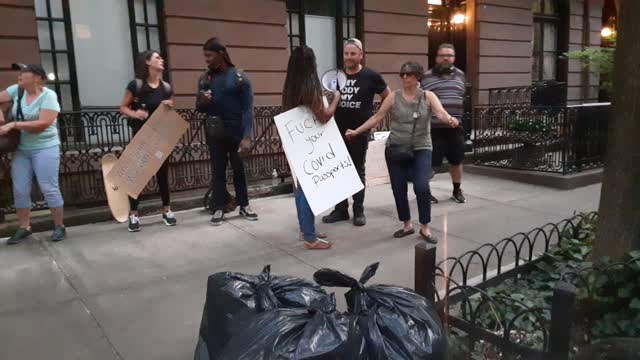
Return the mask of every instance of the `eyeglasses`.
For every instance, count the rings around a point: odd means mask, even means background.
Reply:
[[[437,57],[446,58],[454,58],[455,56],[455,54],[437,54]]]

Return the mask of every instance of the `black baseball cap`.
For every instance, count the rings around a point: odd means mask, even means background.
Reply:
[[[39,76],[44,79],[48,78],[47,77],[45,70],[40,65],[36,64],[13,63],[11,67],[14,70],[22,72],[29,72]]]

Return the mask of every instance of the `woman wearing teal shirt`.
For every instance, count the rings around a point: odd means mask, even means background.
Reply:
[[[13,64],[12,69],[20,71],[17,84],[9,87],[0,93],[0,104],[13,101],[12,113],[15,121],[8,123],[0,122],[0,137],[12,131],[20,131],[20,141],[18,149],[13,158],[11,173],[12,175],[14,199],[20,226],[14,235],[6,243],[15,245],[31,235],[31,196],[32,181],[34,175],[51,211],[54,222],[54,230],[50,241],[59,241],[65,239],[66,233],[63,223],[63,200],[59,187],[60,143],[56,121],[60,108],[55,92],[45,87],[46,74],[42,67],[38,65]],[[23,116],[18,116],[18,102],[20,89],[24,89],[20,103]]]

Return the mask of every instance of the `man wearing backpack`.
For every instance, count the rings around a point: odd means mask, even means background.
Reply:
[[[240,156],[248,153],[251,145],[251,138],[254,118],[253,109],[253,95],[251,85],[245,74],[237,69],[231,61],[225,47],[219,39],[214,37],[207,40],[203,46],[204,57],[209,69],[198,82],[198,93],[196,101],[196,109],[207,114],[205,126],[207,133],[207,140],[209,147],[214,188],[211,209],[214,213],[210,221],[212,225],[221,225],[224,219],[225,205],[227,201],[226,182],[226,162],[230,161],[233,171],[233,178],[237,203],[240,207],[240,215],[251,221],[258,220],[258,216],[249,205],[247,183],[243,162]]]

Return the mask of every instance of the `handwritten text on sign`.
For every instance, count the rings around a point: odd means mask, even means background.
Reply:
[[[275,117],[276,125],[286,154],[293,171],[303,190],[314,214],[319,214],[362,189],[363,185],[359,178],[337,126],[333,118],[325,124],[316,121],[310,110],[305,107],[298,107]]]
[[[182,136],[188,129],[188,123],[182,119],[179,114],[165,106],[161,106],[151,116],[126,148],[108,175],[108,179],[133,198],[137,198],[149,181],[167,159]]]

